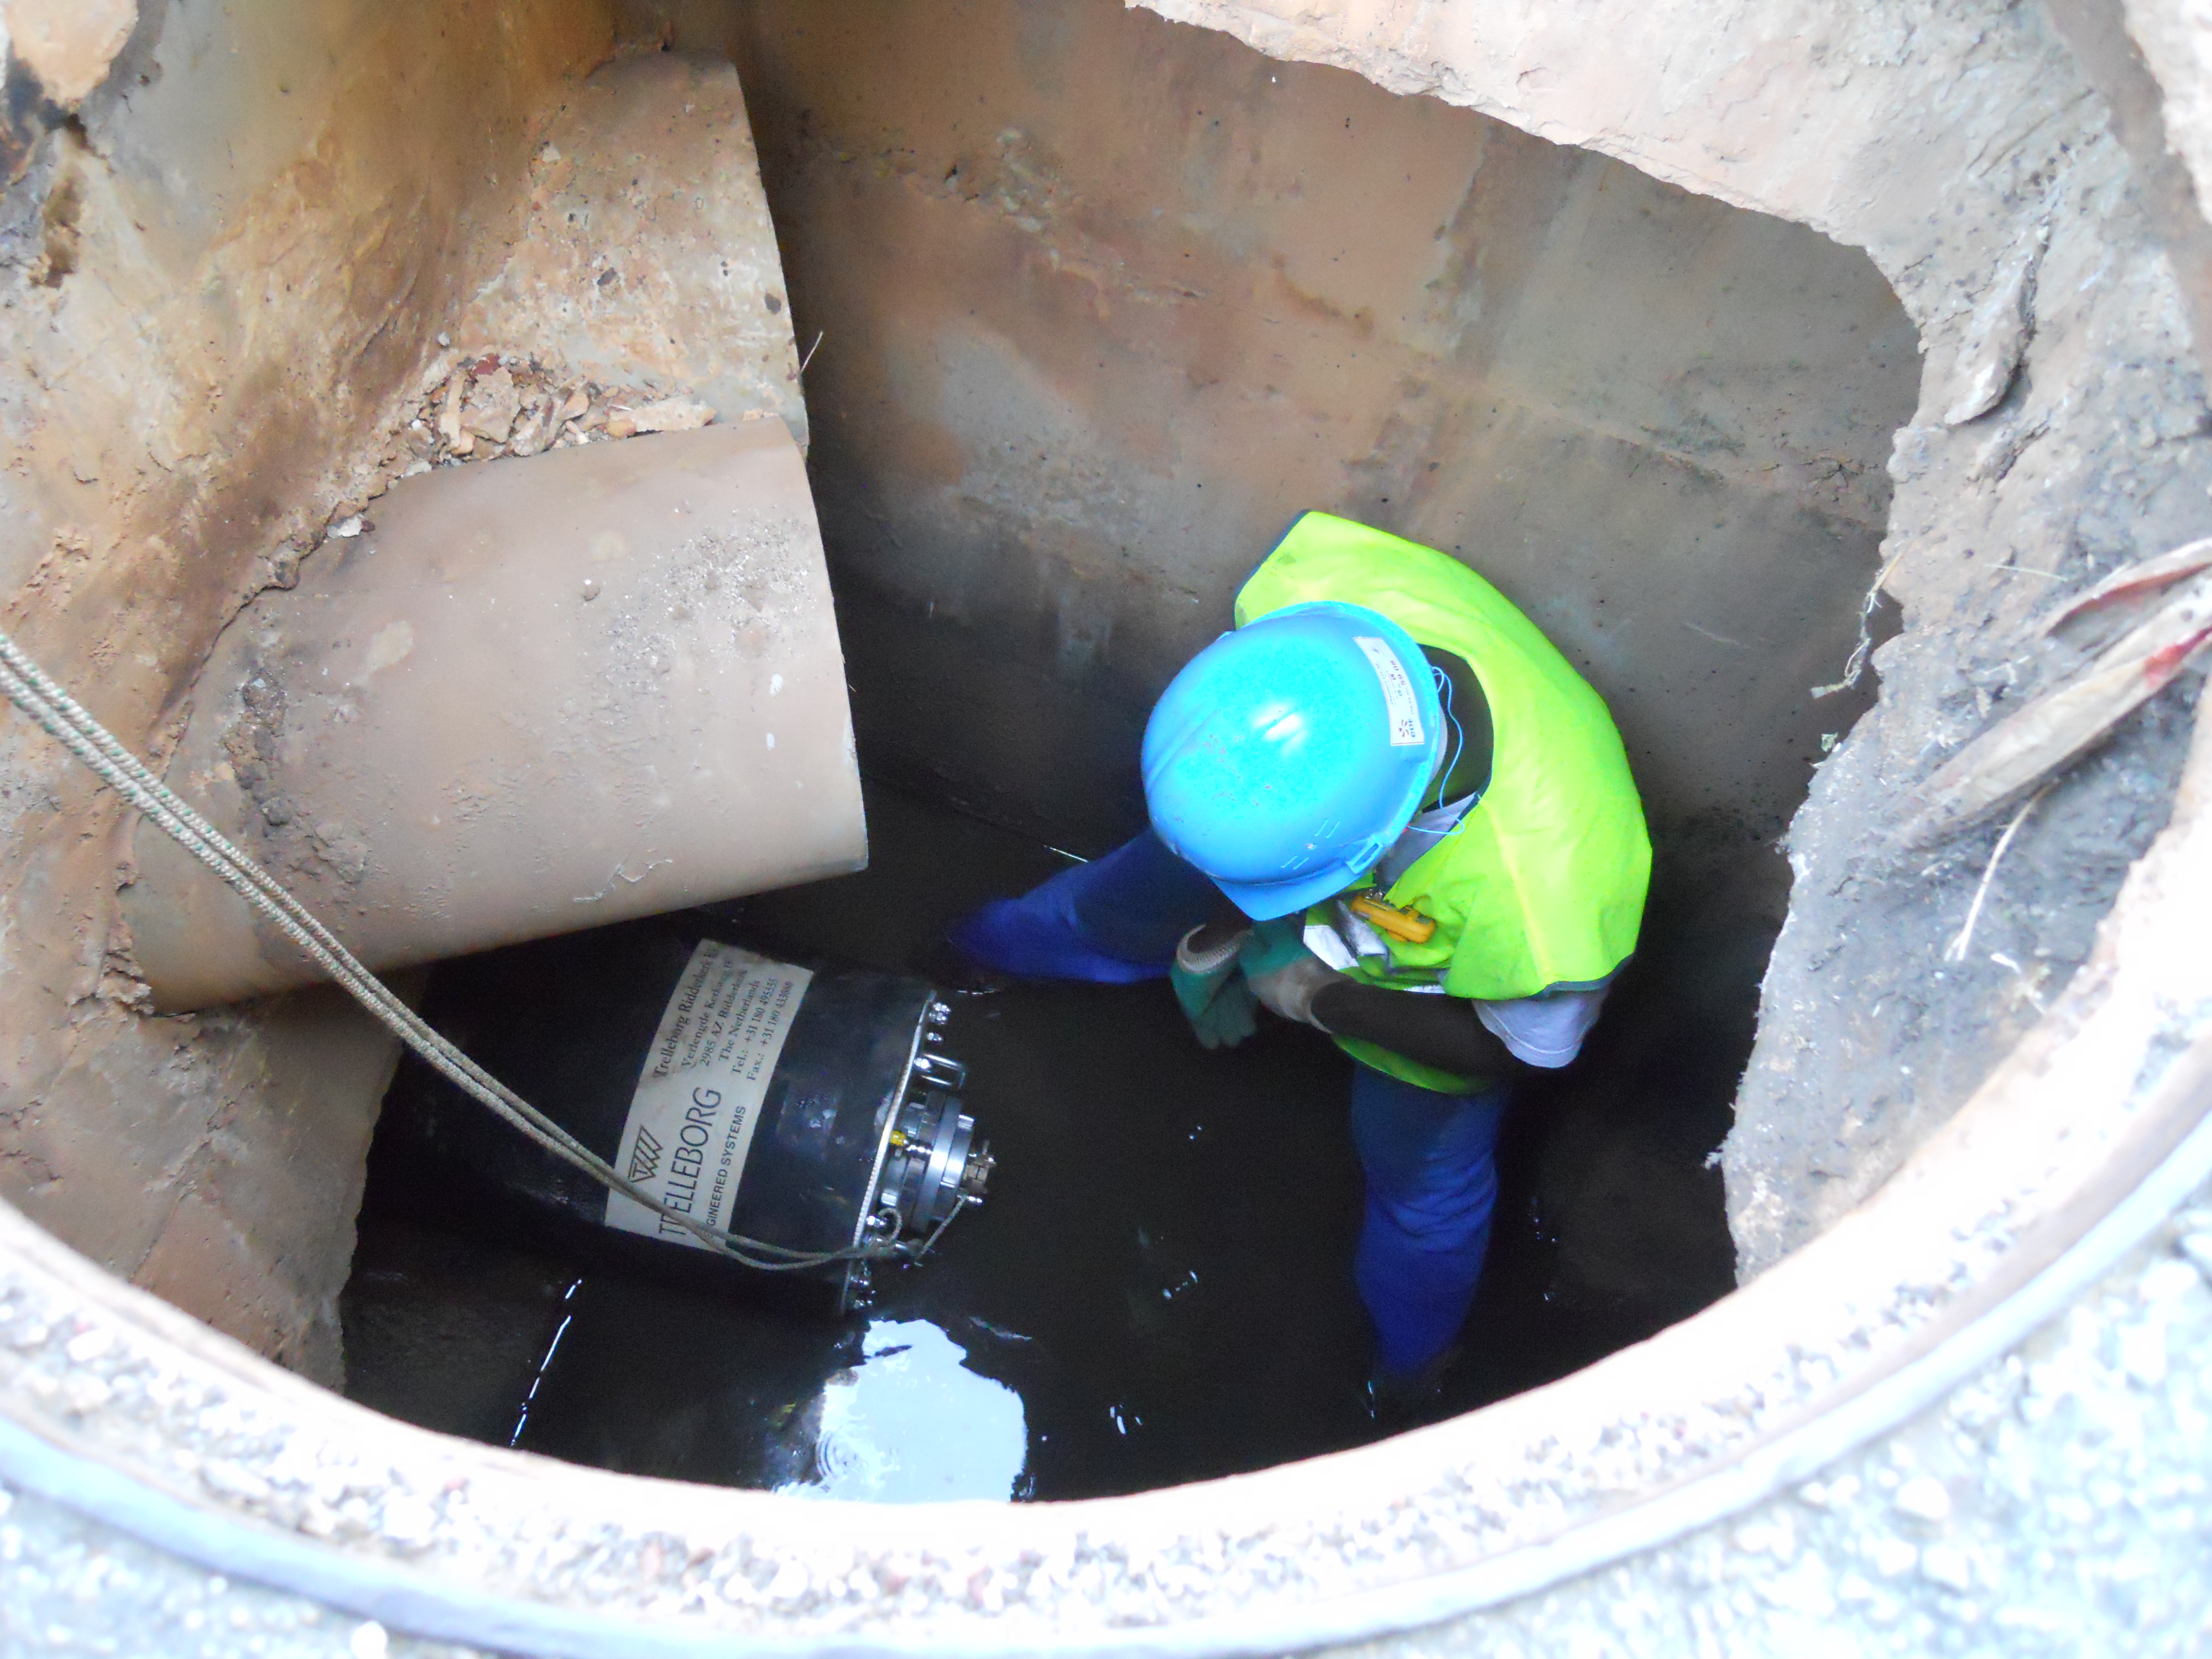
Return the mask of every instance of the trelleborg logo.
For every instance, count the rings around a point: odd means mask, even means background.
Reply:
[[[664,1147],[647,1127],[641,1124],[626,1177],[634,1183],[643,1183],[656,1176]]]

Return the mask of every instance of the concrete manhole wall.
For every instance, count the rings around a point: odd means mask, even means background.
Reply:
[[[145,1019],[113,910],[119,828],[109,801],[19,721],[4,729],[6,1051],[0,1297],[10,1478],[157,1539],[422,1632],[518,1649],[666,1651],[727,1632],[802,1646],[1276,1648],[1439,1619],[1632,1548],[1768,1492],[1849,1448],[1812,1425],[1878,1433],[1936,1395],[1881,1395],[1959,1336],[1981,1331],[1984,1359],[2024,1333],[2001,1323],[2094,1276],[2074,1243],[2172,1153],[2204,1105],[2212,977],[2192,921],[2212,912],[2212,754],[2191,752],[2192,684],[2168,693],[2055,787],[2008,853],[1977,950],[1945,961],[1989,861],[1995,825],[1907,860],[1876,855],[1901,795],[1988,722],[2081,660],[2037,631],[2057,596],[2204,532],[2212,467],[2201,373],[2191,351],[2196,225],[2176,218],[2156,107],[2116,14],[1978,7],[1703,8],[1159,7],[1166,15],[1487,114],[1867,249],[1919,330],[1926,360],[1918,413],[1897,441],[1883,580],[1906,625],[1876,656],[1881,699],[1821,769],[1789,841],[1796,883],[1725,1165],[1746,1288],[1655,1340],[1542,1391],[1368,1449],[1164,1494],[1066,1505],[856,1510],[570,1469],[421,1432],[362,1411],[248,1351],[326,1378],[362,1147],[389,1048],[335,1001],[185,1021]],[[519,13],[490,5],[284,8],[285,27],[244,30],[212,7],[8,8],[17,68],[50,96],[16,100],[7,220],[8,627],[131,743],[161,754],[215,633],[374,473],[363,436],[386,431],[433,352],[422,325],[461,309],[515,234],[542,121],[623,37],[710,27],[699,13],[622,17],[579,0]],[[2186,31],[2149,6],[2125,17],[2162,81],[2176,151],[2195,161],[2201,86]]]

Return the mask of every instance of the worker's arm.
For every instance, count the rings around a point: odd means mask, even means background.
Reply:
[[[1503,1081],[1530,1069],[1480,1021],[1472,1001],[1446,995],[1414,994],[1369,985],[1339,975],[1316,993],[1311,1004],[1314,1018],[1329,1033],[1367,1041],[1425,1064],[1468,1077]]]
[[[1502,1080],[1531,1069],[1481,1024],[1471,1000],[1443,995],[1411,993],[1365,984],[1332,970],[1285,938],[1277,946],[1280,959],[1247,963],[1247,973],[1261,1000],[1279,1014],[1314,1024],[1330,1033],[1369,1041],[1415,1060],[1462,1075]],[[1233,921],[1218,921],[1195,932],[1185,944],[1202,953],[1224,947],[1246,933]]]

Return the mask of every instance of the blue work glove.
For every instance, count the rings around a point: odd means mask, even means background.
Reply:
[[[1327,1030],[1313,1012],[1313,999],[1319,991],[1340,977],[1304,946],[1303,916],[1295,915],[1256,924],[1239,951],[1238,964],[1258,1001],[1280,1017]]]
[[[1179,944],[1169,975],[1178,1000],[1201,1045],[1209,1049],[1235,1046],[1255,1033],[1256,1001],[1253,991],[1238,972],[1239,951],[1248,935],[1240,932],[1215,948],[1201,952],[1193,947],[1202,927],[1193,929]]]

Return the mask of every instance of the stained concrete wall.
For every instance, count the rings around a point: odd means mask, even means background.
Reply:
[[[1807,697],[1847,651],[1887,509],[1888,434],[1909,415],[1917,368],[1913,331],[1864,256],[1429,99],[1400,99],[1348,73],[1269,60],[1217,34],[1080,0],[696,6],[673,14],[675,46],[738,57],[790,272],[801,347],[823,337],[807,380],[818,436],[812,465],[854,657],[863,752],[877,770],[923,778],[1084,848],[1107,843],[1140,822],[1135,739],[1159,686],[1225,622],[1231,594],[1297,511],[1325,507],[1461,553],[1526,606],[1613,701],[1656,817],[1771,837],[1799,799],[1821,738],[1853,713]]]
[[[1920,368],[1916,333],[1863,253],[1428,97],[1401,97],[1349,72],[1266,58],[1223,36],[1088,0],[962,0],[904,5],[690,3],[656,13],[675,49],[738,61],[790,278],[817,437],[811,464],[839,594],[864,765],[1091,852],[1142,823],[1135,751],[1153,697],[1187,658],[1226,624],[1232,593],[1297,511],[1324,507],[1457,553],[1522,604],[1605,694],[1621,723],[1655,827],[1658,866],[1644,943],[1586,1064],[1532,1091],[1515,1158],[1553,1242],[1554,1295],[1598,1310],[1626,1342],[1723,1294],[1735,1267],[1710,1162],[1753,1038],[1756,983],[1786,908],[1789,877],[1777,843],[1825,746],[1865,708],[1871,690],[1820,701],[1851,649],[1887,514],[1889,434],[1911,415]]]
[[[149,0],[104,47],[120,54],[103,76],[82,66],[83,42],[53,44],[24,25],[112,24],[116,8],[9,7],[18,36],[3,161],[12,174],[0,211],[0,585],[5,627],[129,743],[159,754],[176,731],[214,635],[362,488],[387,411],[414,386],[431,319],[452,311],[499,263],[539,112],[611,50],[611,18],[588,0],[534,6],[527,29],[494,0],[337,0],[250,9],[203,0]],[[88,1255],[291,1364],[329,1378],[339,1366],[333,1298],[345,1271],[367,1137],[391,1048],[348,1005],[313,996],[248,1014],[148,1020],[112,896],[127,874],[112,800],[22,720],[0,720],[0,1192]],[[42,90],[27,66],[43,60],[72,80]]]

